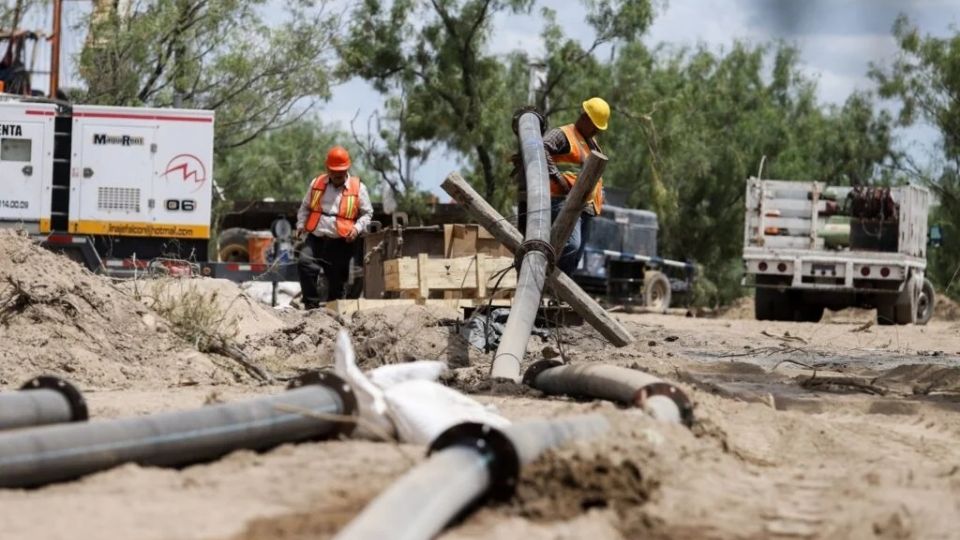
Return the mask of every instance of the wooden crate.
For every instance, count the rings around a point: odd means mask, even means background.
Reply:
[[[486,298],[500,277],[497,272],[513,266],[513,257],[490,257],[479,253],[473,256],[452,258],[431,258],[424,253],[415,258],[409,257],[388,260],[383,262],[385,291],[404,293],[409,296],[425,299],[430,297],[430,291],[444,291],[448,293],[452,291],[464,298]],[[516,272],[512,268],[500,280],[498,291],[511,291],[516,288]]]

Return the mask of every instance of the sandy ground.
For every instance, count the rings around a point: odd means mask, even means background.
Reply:
[[[322,312],[274,311],[232,296],[239,293],[224,283],[196,279],[189,285],[218,293],[214,299],[237,321],[235,339],[244,353],[282,379],[329,363],[332,338],[341,326],[351,331],[365,367],[418,358],[443,359],[456,369],[449,381],[516,420],[599,411],[614,424],[609,435],[554,451],[526,469],[513,501],[487,504],[443,533],[444,539],[791,538],[960,538],[960,332],[960,324],[949,314],[925,327],[875,327],[870,312],[840,312],[820,324],[756,322],[745,305],[716,319],[644,314],[618,315],[638,339],[633,345],[616,350],[586,327],[564,329],[564,353],[572,363],[602,361],[647,370],[679,383],[695,402],[697,420],[692,429],[657,423],[638,412],[599,402],[578,402],[481,382],[490,357],[470,349],[454,334],[453,313],[409,309],[364,313],[345,318]],[[1,538],[196,539],[329,538],[393,480],[423,458],[423,448],[366,441],[342,440],[284,446],[262,454],[240,451],[213,462],[177,470],[124,466],[74,481],[32,490],[0,490]],[[13,238],[0,237],[0,255],[17,255],[19,264],[0,264],[0,378],[4,391],[41,371],[77,380],[88,399],[93,420],[188,408],[282,391],[282,384],[260,385],[228,357],[201,352],[169,330],[173,327],[140,296],[79,271],[68,279],[38,277],[29,264],[72,266],[61,258],[51,259]],[[533,338],[530,343],[531,359],[552,344]]]

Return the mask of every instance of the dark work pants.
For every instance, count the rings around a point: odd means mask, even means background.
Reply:
[[[344,289],[349,276],[350,261],[356,249],[357,243],[349,243],[344,239],[338,238],[319,237],[309,233],[301,249],[298,262],[298,271],[304,306],[307,310],[319,307],[321,301],[342,299],[345,294]],[[326,298],[321,298],[316,284],[321,270],[326,277],[328,284],[328,293]]]
[[[582,212],[579,219],[574,226],[572,233],[559,253],[557,253],[557,266],[564,274],[571,275],[575,271],[583,254],[587,241],[591,221],[593,216],[585,212]],[[551,200],[551,224],[554,223],[564,203],[564,199],[556,198]]]

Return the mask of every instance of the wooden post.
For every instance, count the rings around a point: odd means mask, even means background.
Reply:
[[[591,196],[602,175],[608,160],[607,156],[598,151],[594,151],[588,157],[574,185],[568,194],[561,210],[552,226],[551,233],[551,243],[555,251],[559,254],[569,238],[576,224],[580,218],[583,208]]]
[[[53,5],[53,25],[51,45],[51,62],[49,86],[49,99],[56,99],[59,86],[60,58],[60,50],[62,31],[62,0],[54,0]]]
[[[634,338],[619,322],[614,319],[591,297],[578,286],[570,277],[555,269],[548,277],[548,284],[553,287],[562,300],[568,304],[602,335],[617,347],[623,347],[633,342]],[[478,222],[485,228],[500,242],[512,252],[516,251],[524,239],[519,231],[480,196],[457,172],[453,172],[445,180],[441,186],[453,199],[465,207]]]

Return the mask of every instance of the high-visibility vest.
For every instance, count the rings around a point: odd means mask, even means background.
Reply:
[[[339,236],[346,238],[353,228],[359,215],[360,177],[352,176],[347,179],[341,195],[339,207],[336,217],[336,229]],[[305,224],[306,231],[312,232],[317,228],[323,214],[322,199],[329,182],[327,174],[321,174],[312,181],[311,188],[310,211]]]
[[[560,183],[551,180],[550,188],[552,197],[563,197],[568,193],[575,183],[580,173],[583,164],[591,152],[589,144],[577,130],[574,124],[568,124],[560,128],[566,137],[570,151],[565,154],[552,156],[554,162],[560,172]],[[603,203],[603,182],[601,177],[594,189],[590,199],[596,214],[600,215]]]

